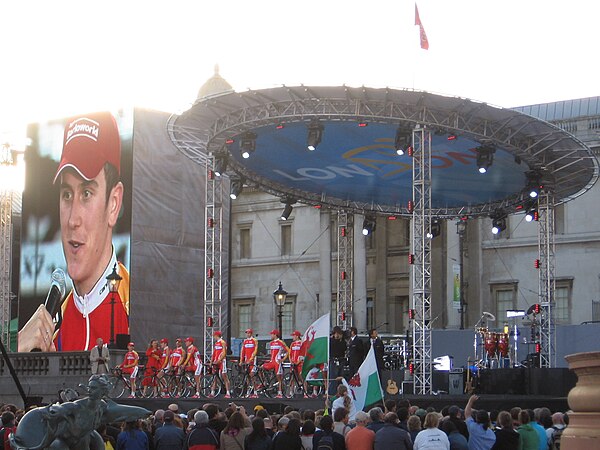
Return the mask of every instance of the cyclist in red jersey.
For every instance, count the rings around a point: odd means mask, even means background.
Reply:
[[[171,373],[176,374],[181,366],[182,366],[185,360],[184,355],[185,351],[182,346],[182,341],[179,337],[176,340],[176,348],[171,351],[169,359],[169,366]]]
[[[199,398],[200,396],[199,392],[200,386],[200,378],[202,367],[200,360],[200,353],[198,349],[194,344],[194,340],[192,337],[188,337],[185,341],[187,352],[185,364],[185,370],[188,372],[193,372],[196,385],[196,390],[195,395],[191,398]]]
[[[252,386],[252,392],[242,393],[250,398],[258,398],[256,386],[254,378],[257,368],[256,362],[258,350],[258,341],[253,335],[253,330],[250,328],[245,331],[246,337],[242,344],[241,361],[242,364],[248,364],[247,368],[250,380],[250,386]]]
[[[297,330],[292,333],[292,342],[290,346],[289,358],[292,365],[292,370],[295,370],[298,377],[301,381],[302,366],[304,358],[304,352],[302,348],[302,342],[301,338],[302,334]],[[295,381],[293,377],[291,379],[289,397],[293,397],[294,385]],[[307,391],[307,385],[303,381],[304,389],[304,398],[308,398]]]
[[[135,398],[136,386],[135,380],[137,375],[138,369],[139,355],[134,349],[135,345],[133,342],[129,342],[127,348],[128,346],[128,352],[125,354],[123,362],[120,367],[123,373],[130,375],[131,393],[129,398]]]
[[[220,373],[226,388],[225,398],[231,398],[230,389],[230,384],[227,372],[226,358],[227,350],[227,344],[222,338],[222,331],[216,331],[212,334],[215,340],[213,347],[213,351],[211,359],[211,363],[217,367],[217,369]],[[212,383],[210,397],[215,397],[215,391],[217,380],[215,376]]]
[[[156,383],[154,379],[154,374],[158,372],[161,368],[160,363],[161,356],[161,351],[158,347],[158,342],[156,339],[152,339],[146,352],[147,361],[146,366],[144,377],[142,381],[144,395],[145,397],[149,388],[154,389],[156,387]],[[156,392],[153,393],[156,395]]]
[[[270,350],[270,361],[263,364],[263,368],[267,370],[272,370],[275,372],[278,382],[278,393],[275,398],[283,398],[282,387],[283,389],[283,362],[289,355],[289,350],[285,343],[279,338],[280,332],[275,329],[270,332],[271,337],[271,341],[269,346]]]
[[[164,338],[160,340],[161,357],[159,367],[160,370],[157,375],[158,378],[162,378],[168,370],[169,366],[170,352],[168,339]],[[166,389],[165,392],[166,394]]]

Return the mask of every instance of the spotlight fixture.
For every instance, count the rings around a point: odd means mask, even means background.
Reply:
[[[228,164],[228,154],[224,152],[225,153],[220,153],[216,154],[215,159],[214,168],[214,172],[217,177],[221,176],[226,172]]]
[[[394,145],[396,150],[396,153],[400,156],[404,155],[405,152],[409,152],[412,144],[412,132],[409,131],[400,127],[399,126],[396,132],[395,141]]]
[[[439,220],[437,219],[432,219],[430,230],[426,235],[427,238],[432,239],[440,235],[441,231],[441,224]]]
[[[375,216],[365,216],[363,223],[362,235],[366,236],[370,234],[375,231],[376,227],[376,220]]]
[[[497,211],[491,216],[492,220],[492,234],[496,235],[500,233],[502,231],[506,229],[506,220],[507,216],[505,212],[499,211]]]
[[[324,128],[322,124],[321,124],[317,118],[313,118],[308,126],[307,145],[307,149],[310,151],[314,151],[321,142]]]
[[[527,180],[526,191],[529,197],[533,199],[537,198],[542,187],[540,179],[541,177],[539,171],[533,170],[526,173]]]
[[[531,209],[529,209],[526,214],[525,217],[526,222],[538,221],[539,219],[539,214],[537,210],[538,209],[533,208]]]
[[[285,204],[285,205],[284,209],[280,217],[281,220],[287,220],[291,214],[291,213],[293,209],[293,205],[296,201],[295,199],[287,198],[281,201]]]
[[[256,141],[257,135],[251,131],[247,131],[241,136],[240,143],[240,149],[241,155],[244,159],[248,159],[250,156],[250,154],[254,152],[256,148]]]
[[[495,147],[489,144],[485,144],[476,148],[476,162],[479,172],[485,174],[493,162],[493,155],[495,152]]]
[[[234,200],[240,195],[243,189],[244,182],[244,178],[237,178],[232,180],[231,185],[230,194],[230,198]]]

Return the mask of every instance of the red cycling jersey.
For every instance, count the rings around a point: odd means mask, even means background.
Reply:
[[[288,349],[284,342],[279,339],[275,339],[270,342],[270,361],[278,363],[284,359],[287,354]]]
[[[304,356],[302,354],[302,343],[301,339],[296,341],[292,341],[291,345],[290,346],[290,362],[294,364],[298,364],[301,362],[300,357],[300,356]]]
[[[242,363],[251,364],[255,364],[256,355],[258,344],[257,340],[253,337],[244,340],[242,344],[242,352],[241,357]]]
[[[164,368],[168,367],[169,359],[170,355],[170,351],[168,346],[164,346],[166,348],[162,349],[162,353],[160,361],[160,367],[164,369]]]
[[[197,347],[194,345],[190,345],[187,349],[187,354],[188,356],[186,368],[187,371],[193,371],[195,372],[199,364],[199,353]]]
[[[137,362],[139,358],[137,352],[133,350],[134,351],[129,351],[125,354],[122,366],[122,372],[128,374],[132,374],[137,367]],[[124,367],[129,366],[131,367]]]
[[[170,357],[170,367],[172,368],[176,368],[180,363],[183,357],[184,349],[181,347],[177,347],[171,352]]]
[[[212,360],[211,358],[212,363],[217,363],[222,357],[226,352],[227,348],[226,343],[223,339],[219,339],[214,343],[213,347]]]

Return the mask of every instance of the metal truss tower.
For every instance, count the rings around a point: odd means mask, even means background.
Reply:
[[[544,189],[540,193],[538,199],[538,212],[539,216],[538,239],[540,268],[539,273],[539,300],[541,308],[541,314],[539,336],[540,342],[540,367],[548,368],[556,366],[555,353],[554,308],[555,304],[555,267],[554,200],[552,193]]]
[[[205,256],[204,299],[204,324],[203,329],[204,333],[203,352],[205,358],[212,354],[213,340],[213,332],[217,330],[223,331],[222,312],[222,258],[223,218],[223,179],[215,175],[214,168],[215,159],[213,154],[209,154],[206,159],[205,216],[206,220],[205,233]]]
[[[12,192],[8,189],[3,189],[0,193],[0,256],[1,260],[0,273],[0,337],[6,348],[10,348],[10,327],[11,313],[10,309],[11,299],[11,260],[12,238]]]
[[[412,252],[410,256],[412,267],[412,308],[415,314],[412,322],[414,378],[414,394],[431,394],[432,384],[431,324],[431,240],[427,236],[431,231],[431,133],[422,126],[417,125],[413,132],[413,202],[412,225]]]
[[[338,212],[337,223],[338,256],[337,263],[338,267],[337,288],[337,306],[336,325],[340,326],[345,330],[353,325],[353,286],[354,264],[354,219],[353,215],[343,211]]]

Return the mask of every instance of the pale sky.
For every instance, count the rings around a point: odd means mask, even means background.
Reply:
[[[469,98],[505,107],[600,95],[597,52],[600,42],[600,2],[589,0],[558,1],[554,0],[418,0],[419,12],[430,42],[430,50],[420,50],[418,28],[414,24],[414,1],[303,0],[298,2],[265,0],[162,1],[114,0],[102,1],[2,1],[0,35],[0,138],[6,141],[6,131],[20,130],[25,123],[95,110],[138,106],[173,112],[187,109],[195,99],[199,88],[213,73],[214,64],[219,63],[221,74],[236,90],[298,84],[412,88]]]

